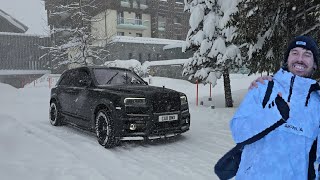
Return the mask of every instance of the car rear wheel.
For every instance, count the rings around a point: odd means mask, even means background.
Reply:
[[[56,102],[52,102],[50,105],[49,116],[50,123],[54,126],[61,126],[62,124],[62,117],[59,109],[58,108],[58,104]]]
[[[115,136],[115,132],[113,119],[110,116],[106,110],[100,110],[97,114],[95,120],[96,120],[96,124],[95,126],[97,139],[100,145],[104,146],[106,148],[111,148],[115,146],[116,146],[117,142]]]

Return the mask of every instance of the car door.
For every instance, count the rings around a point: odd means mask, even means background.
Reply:
[[[77,73],[77,77],[75,79],[77,80],[76,85],[76,87],[74,91],[74,102],[75,102],[74,106],[77,119],[77,124],[81,126],[87,127],[90,123],[92,99],[90,96],[91,88],[90,90],[90,85],[92,81],[88,71],[85,69],[79,69]]]
[[[74,104],[72,101],[73,98],[72,90],[74,88],[73,79],[75,74],[73,70],[71,70],[64,73],[61,81],[59,85],[58,99],[59,99],[60,104],[62,113],[66,115],[71,115],[71,112],[73,112],[73,108]]]

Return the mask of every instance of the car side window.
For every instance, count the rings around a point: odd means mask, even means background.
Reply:
[[[70,76],[71,72],[66,72],[62,78],[62,79],[59,84],[59,85],[66,86],[71,86],[72,77]]]
[[[77,71],[74,70],[70,71],[69,75],[68,76],[69,80],[70,78],[69,85],[69,86],[73,87],[77,86],[78,78],[77,77],[77,73],[78,75]]]
[[[97,69],[93,72],[95,73],[95,77],[98,83],[98,84],[103,85],[110,84],[114,84],[113,81],[119,73],[119,72],[115,70],[103,69]]]
[[[76,75],[75,80],[75,86],[78,87],[84,87],[88,86],[88,85],[90,81],[90,77],[88,72],[84,70],[79,70]]]

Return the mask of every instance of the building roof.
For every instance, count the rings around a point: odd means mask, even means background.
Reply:
[[[0,32],[8,32],[21,33],[25,33],[28,29],[28,27],[17,20],[2,10],[0,8]]]

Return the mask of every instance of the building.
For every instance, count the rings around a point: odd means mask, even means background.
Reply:
[[[110,4],[109,8],[102,10],[97,16],[101,18],[103,22],[107,22],[108,26],[104,23],[97,25],[99,23],[93,23],[93,32],[101,32],[115,34],[119,36],[146,37],[166,39],[184,40],[189,29],[189,13],[184,12],[183,8],[184,8],[183,0],[121,0],[114,4]],[[104,16],[107,19],[104,21]]]
[[[118,59],[121,60],[136,59],[142,63],[146,61],[156,61],[163,60],[178,59],[182,59],[187,58],[193,55],[189,52],[184,53],[181,49],[184,42],[185,41],[177,40],[166,39],[152,38],[138,37],[122,36],[118,36],[113,39],[112,50],[114,52],[120,52],[118,53],[111,53],[107,60],[114,60]],[[173,48],[174,47],[180,47],[178,48]],[[168,46],[173,46],[171,48]]]
[[[108,36],[118,35],[120,36],[146,37],[167,39],[184,40],[189,29],[189,18],[190,14],[184,11],[184,0],[91,0],[91,4],[97,6],[88,12],[93,18],[98,20],[90,25],[92,33],[101,38]],[[84,4],[85,0],[71,0],[67,1],[61,0],[45,0],[45,5],[48,15],[48,23],[51,29],[55,27],[59,27],[72,26],[78,22],[71,17],[66,15],[67,12],[56,15],[55,12],[59,11],[58,5],[67,5],[73,3]]]
[[[28,27],[23,24],[2,10],[0,8],[0,24],[1,24],[0,28],[0,32],[8,32],[21,33],[25,33],[28,29]]]
[[[157,38],[170,39],[181,40],[185,40],[189,29],[189,22],[190,14],[184,11],[184,0],[150,0],[150,7],[151,21],[152,25],[151,27],[152,37]]]
[[[43,46],[50,46],[50,37],[42,37],[34,35],[28,35],[24,34],[29,28],[5,12],[0,9],[0,82],[9,84],[17,88],[21,87],[46,73],[50,73],[49,66],[50,68],[50,61],[49,57],[40,58],[47,52],[39,47]]]
[[[87,11],[91,18],[91,23],[86,25],[95,38],[94,45],[103,48],[108,48],[110,55],[106,60],[107,61],[118,59],[136,59],[142,62],[152,60],[165,60],[169,58],[169,53],[162,48],[168,44],[177,43],[182,43],[187,35],[189,28],[189,18],[190,14],[183,11],[184,7],[183,0],[92,0],[90,5],[95,5],[95,8]],[[66,12],[55,13],[60,10],[56,8],[62,5],[67,6],[67,2],[70,4],[71,2],[81,4],[85,9],[84,0],[72,0],[66,1],[62,0],[46,0],[45,5],[48,15],[48,23],[51,29],[62,27],[76,27],[78,23],[77,19],[66,15]],[[190,57],[190,55],[180,52],[178,57],[172,57],[176,59]],[[126,37],[137,37],[132,41],[123,41]],[[95,62],[99,64],[104,62]],[[175,41],[168,41],[170,40],[177,40]],[[155,42],[154,44],[149,42]]]

